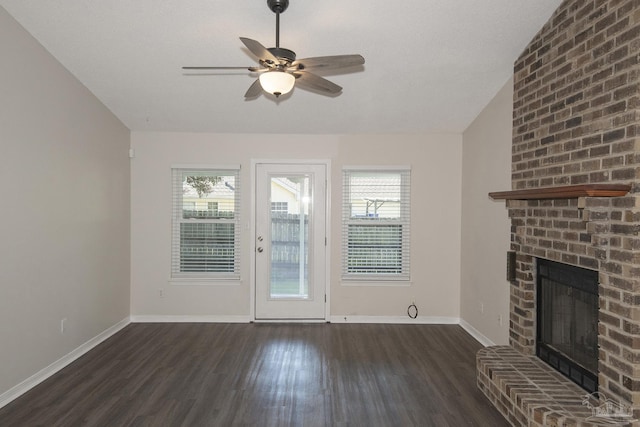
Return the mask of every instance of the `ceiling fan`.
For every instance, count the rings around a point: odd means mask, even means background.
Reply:
[[[276,47],[266,48],[258,41],[243,37],[239,38],[250,52],[257,57],[260,66],[238,67],[206,67],[192,66],[182,67],[183,70],[222,70],[245,69],[251,72],[260,74],[244,95],[246,99],[257,97],[264,91],[278,97],[291,91],[295,85],[323,94],[332,95],[341,93],[342,87],[310,71],[319,72],[362,65],[366,62],[360,54],[316,57],[301,59],[296,59],[296,54],[292,50],[281,48],[279,44],[280,14],[286,10],[289,4],[289,0],[267,0],[268,7],[276,14]]]

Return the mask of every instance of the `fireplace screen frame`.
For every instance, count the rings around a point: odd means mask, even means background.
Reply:
[[[539,258],[536,261],[536,282],[537,286],[536,317],[536,354],[539,358],[589,392],[592,393],[598,390],[598,353],[599,347],[597,342],[599,301],[598,296],[598,272],[596,271]],[[580,363],[572,358],[558,346],[554,346],[553,339],[549,337],[552,333],[548,323],[554,316],[559,317],[557,312],[551,312],[555,303],[556,307],[562,302],[553,300],[548,304],[543,304],[544,292],[549,292],[551,287],[565,289],[569,292],[577,292],[581,295],[590,298],[588,309],[593,311],[592,315],[595,322],[595,346],[594,351],[595,360],[587,364]],[[562,317],[570,317],[571,327],[571,334],[575,333],[576,323],[575,309],[571,309],[571,313],[561,312]],[[576,337],[571,335],[572,340]],[[588,364],[594,365],[589,368]]]

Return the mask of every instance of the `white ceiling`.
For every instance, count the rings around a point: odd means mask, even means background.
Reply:
[[[0,4],[133,131],[181,131],[235,133],[280,133],[317,134],[462,132],[510,77],[514,60],[555,10],[562,0],[290,0],[289,8],[281,15],[280,46],[294,50],[299,57],[362,53],[366,61],[363,71],[325,76],[345,89],[338,97],[329,97],[298,89],[278,101],[265,95],[246,102],[243,95],[255,78],[243,72],[199,76],[185,75],[180,66],[257,65],[238,37],[255,38],[267,47],[275,46],[275,15],[268,9],[266,0],[0,0]]]

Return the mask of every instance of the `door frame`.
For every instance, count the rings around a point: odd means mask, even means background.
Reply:
[[[250,237],[249,251],[250,253],[250,296],[249,300],[250,306],[250,316],[251,322],[260,322],[264,323],[273,322],[283,323],[283,320],[276,320],[256,319],[255,307],[256,301],[256,200],[257,193],[256,184],[256,169],[258,164],[291,164],[324,165],[326,169],[325,202],[325,232],[326,236],[325,253],[325,293],[326,297],[324,319],[317,320],[299,319],[290,319],[285,321],[292,323],[328,322],[330,318],[330,289],[331,245],[331,230],[330,226],[331,222],[331,161],[328,159],[251,159],[250,177],[251,187],[251,206],[250,221],[248,225]]]

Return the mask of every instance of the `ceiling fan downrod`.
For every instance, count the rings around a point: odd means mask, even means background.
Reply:
[[[267,3],[270,10],[276,14],[276,48],[279,48],[279,38],[280,18],[280,14],[284,12],[287,8],[289,4],[289,0],[267,0]]]

